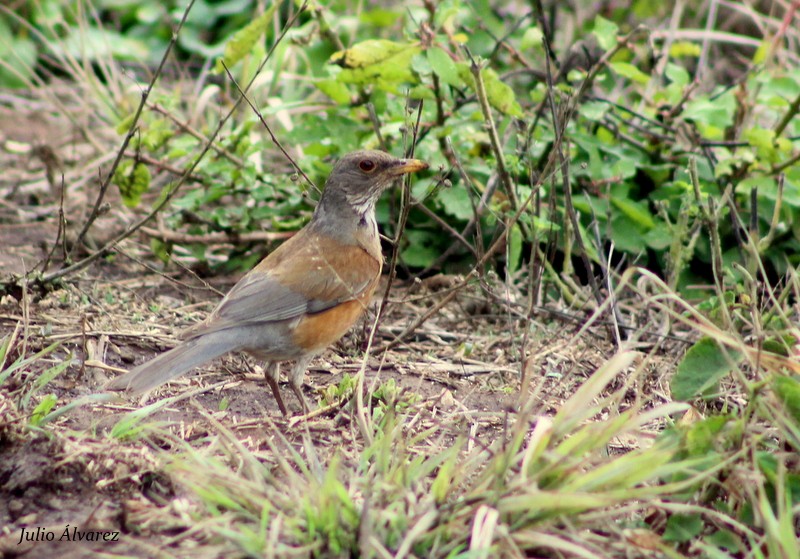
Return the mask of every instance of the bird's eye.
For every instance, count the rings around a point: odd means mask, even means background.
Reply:
[[[373,171],[375,169],[376,165],[373,160],[368,159],[364,159],[366,160],[361,160],[359,164],[359,168],[363,171],[368,173]]]

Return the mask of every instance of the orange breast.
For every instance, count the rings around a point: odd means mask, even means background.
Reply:
[[[371,289],[366,298],[359,300],[352,300],[320,313],[303,316],[295,327],[292,334],[293,342],[308,352],[319,352],[342,337],[353,325],[358,319],[364,310],[372,291]]]

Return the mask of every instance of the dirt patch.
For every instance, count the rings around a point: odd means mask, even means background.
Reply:
[[[302,453],[308,435],[321,456],[364,443],[356,438],[347,401],[299,426],[281,416],[256,362],[239,355],[228,356],[157,389],[142,402],[123,399],[75,408],[34,435],[25,428],[29,415],[46,394],[56,394],[59,407],[97,392],[109,377],[174,345],[180,329],[203,317],[217,295],[197,290],[180,300],[173,283],[136,269],[129,259],[95,268],[84,279],[24,305],[7,297],[0,309],[0,335],[27,335],[25,348],[15,343],[7,362],[43,349],[56,340],[61,345],[52,353],[9,378],[0,391],[3,402],[2,464],[0,471],[0,524],[4,526],[2,545],[6,553],[33,557],[68,553],[78,557],[101,551],[151,557],[148,545],[186,531],[185,522],[171,523],[182,500],[156,454],[176,443],[158,436],[145,437],[141,442],[127,443],[109,435],[127,415],[166,396],[181,398],[149,415],[146,420],[191,445],[218,432],[217,424],[234,434],[246,447],[271,463],[270,449],[281,440]],[[520,374],[514,351],[521,332],[507,329],[510,323],[493,315],[469,315],[455,302],[417,331],[412,338],[385,353],[374,351],[366,361],[365,385],[369,390],[394,385],[390,398],[410,402],[450,441],[463,431],[464,425],[435,419],[442,413],[471,417],[476,442],[502,435],[507,416],[520,406]],[[558,321],[537,325],[542,357],[531,362],[540,413],[552,413],[602,358],[603,346],[575,346],[544,353],[573,334],[575,327]],[[371,317],[311,365],[303,388],[309,401],[320,401],[320,393],[340,382],[344,374],[355,376],[362,366],[370,322]],[[373,346],[381,348],[439,296],[434,292],[423,296],[398,287],[391,299],[408,304],[391,304],[381,322]],[[37,528],[61,536],[67,524],[85,531],[116,531],[123,535],[123,543],[38,541],[18,542],[23,531]],[[72,363],[20,408],[20,403],[39,377],[55,364],[70,358]],[[299,406],[284,384],[289,409],[299,415]],[[234,279],[218,282],[223,289]]]

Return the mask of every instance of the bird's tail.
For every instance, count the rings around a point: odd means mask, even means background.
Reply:
[[[232,346],[228,333],[221,331],[204,335],[183,343],[175,348],[160,355],[155,358],[136,367],[128,373],[114,379],[106,384],[105,388],[111,390],[127,390],[134,394],[139,394],[147,391],[179,376],[193,368],[199,366],[236,348]]]

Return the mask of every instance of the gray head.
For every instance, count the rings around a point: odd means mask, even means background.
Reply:
[[[320,204],[325,206],[326,213],[343,214],[342,210],[349,209],[357,215],[362,216],[372,211],[381,193],[391,185],[394,179],[401,175],[426,169],[429,165],[416,159],[398,159],[384,152],[372,150],[362,150],[347,154],[336,163],[326,183]]]

